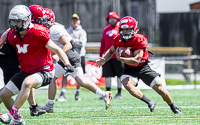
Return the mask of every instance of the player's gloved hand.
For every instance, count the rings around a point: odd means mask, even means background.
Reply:
[[[74,46],[79,49],[83,46],[82,42],[75,42]]]
[[[73,66],[68,64],[69,65],[65,65],[64,70],[65,68],[66,72],[74,72],[74,67]]]

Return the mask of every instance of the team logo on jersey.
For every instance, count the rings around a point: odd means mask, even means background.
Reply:
[[[13,37],[16,38],[16,35]]]
[[[106,32],[106,36],[107,34],[109,37],[113,37],[112,36],[117,34],[119,32],[116,30],[110,30]]]
[[[17,49],[19,54],[24,53],[24,54],[28,52],[28,50],[27,49],[29,44],[23,44],[22,48],[19,44],[16,44]]]

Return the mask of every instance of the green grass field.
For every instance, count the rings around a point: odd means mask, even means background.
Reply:
[[[169,85],[194,85],[195,84],[200,85],[200,81],[196,81],[196,82],[193,80],[192,79],[190,83],[185,82],[187,81],[183,79],[164,79],[166,80],[166,84]]]
[[[133,97],[125,90],[122,91],[123,99],[117,100],[112,99],[112,104],[109,110],[105,110],[104,102],[101,99],[100,101],[98,96],[87,90],[82,88],[80,95],[82,101],[75,101],[74,99],[75,89],[72,88],[68,89],[66,94],[67,100],[66,102],[56,102],[54,108],[54,113],[47,113],[41,116],[37,117],[31,117],[30,115],[29,106],[27,102],[21,107],[20,112],[26,121],[27,125],[70,125],[74,124],[77,125],[81,124],[90,125],[94,124],[95,125],[120,125],[124,124],[131,125],[195,125],[200,124],[200,89],[184,90],[169,90],[170,93],[176,105],[182,109],[183,113],[182,115],[174,115],[168,105],[164,102],[160,96],[152,90],[142,90],[145,95],[151,99],[157,102],[157,106],[154,112],[150,112],[148,106],[143,102]],[[47,90],[40,90],[42,89],[36,91],[36,100],[39,105],[44,105],[47,100]],[[1,113],[6,113],[7,111],[4,105],[2,103],[0,106]],[[117,92],[117,90],[112,90],[114,96]],[[59,94],[58,92],[56,98],[57,98]]]

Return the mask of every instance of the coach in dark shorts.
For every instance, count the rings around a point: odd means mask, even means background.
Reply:
[[[107,16],[106,20],[109,24],[104,28],[103,34],[101,40],[101,44],[99,52],[99,56],[102,57],[108,49],[112,46],[113,42],[113,40],[117,35],[119,31],[119,23],[120,17],[119,17],[117,12],[113,11],[110,11]],[[122,75],[123,70],[123,66],[122,62],[117,60],[116,57],[115,53],[110,60],[103,65],[103,75],[105,78],[106,87],[106,91],[110,91],[111,89],[111,77],[117,76],[117,86],[118,92],[114,98],[115,99],[121,99],[122,97],[121,93],[122,85],[120,80],[120,76]]]
[[[124,64],[120,61],[119,62],[116,58],[112,58],[103,65],[103,72],[102,76],[110,79],[106,79],[106,91],[109,91],[111,88],[111,77],[113,77],[117,76],[117,84],[118,82],[117,86],[118,92],[116,96],[114,97],[120,98],[121,96],[121,90],[122,86],[121,84],[120,77],[122,74],[124,70],[124,66],[123,68]]]

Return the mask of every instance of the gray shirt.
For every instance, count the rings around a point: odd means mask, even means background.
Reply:
[[[85,30],[83,29],[81,25],[80,25],[75,29],[74,30],[72,25],[70,25],[68,29],[67,30],[67,31],[71,36],[73,39],[73,40],[76,44],[75,45],[75,49],[80,55],[81,56],[85,56],[86,52],[85,48],[87,40],[87,34]]]

